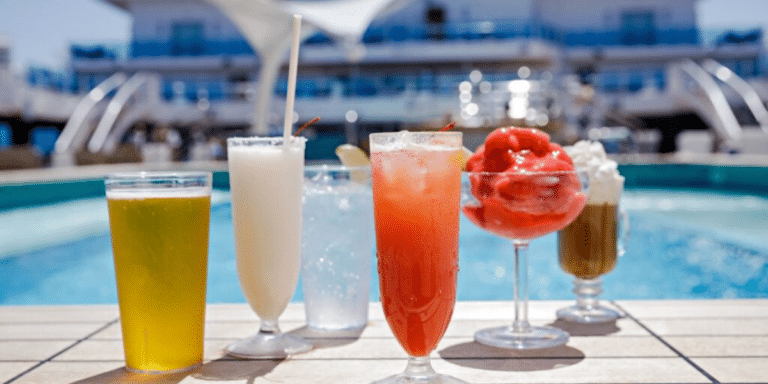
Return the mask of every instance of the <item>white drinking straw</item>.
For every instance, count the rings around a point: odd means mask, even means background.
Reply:
[[[284,145],[287,145],[291,138],[293,117],[298,60],[298,54],[300,41],[301,23],[301,15],[295,14],[293,16],[293,34],[290,55],[288,79],[286,100],[284,124]]]

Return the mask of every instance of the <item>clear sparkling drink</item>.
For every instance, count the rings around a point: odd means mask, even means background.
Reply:
[[[354,168],[326,167],[308,167],[305,171],[305,181],[303,201],[302,279],[306,313],[307,327],[317,330],[348,330],[361,329],[367,324],[372,262],[372,247],[373,217],[369,167]]]

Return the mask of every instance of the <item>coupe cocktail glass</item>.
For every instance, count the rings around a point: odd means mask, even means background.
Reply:
[[[432,369],[429,356],[442,337],[450,321],[455,303],[458,267],[458,244],[460,197],[462,133],[458,132],[396,132],[370,134],[371,162],[376,240],[381,300],[386,319],[397,340],[410,356],[404,373],[386,378],[375,383],[463,383],[455,378],[438,374]]]
[[[257,335],[235,342],[227,347],[227,352],[235,357],[258,359],[283,358],[289,355],[306,352],[313,346],[301,338],[282,333],[278,326],[278,319],[289,303],[297,284],[301,260],[302,198],[305,138],[291,137],[290,142],[285,144],[283,137],[249,138],[228,138],[228,157],[237,268],[240,284],[246,299],[261,320],[261,327]]]
[[[505,349],[525,349],[546,348],[565,344],[569,338],[568,332],[549,326],[532,326],[528,320],[528,309],[527,258],[529,242],[534,239],[563,228],[576,218],[586,203],[585,189],[588,181],[587,175],[573,171],[535,172],[517,170],[506,172],[465,172],[462,182],[462,204],[465,215],[479,227],[494,234],[511,240],[514,248],[514,295],[515,317],[512,325],[480,330],[475,333],[475,340],[482,344]]]

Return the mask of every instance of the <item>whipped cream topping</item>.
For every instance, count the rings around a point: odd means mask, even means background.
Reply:
[[[564,147],[565,150],[572,159],[576,170],[581,171],[586,171],[589,176],[588,204],[618,204],[622,194],[625,178],[619,174],[616,162],[608,158],[601,143],[597,142],[582,140],[571,146]]]

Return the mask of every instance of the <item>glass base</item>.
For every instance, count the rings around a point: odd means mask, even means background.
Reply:
[[[598,306],[583,307],[575,306],[571,306],[557,311],[558,318],[567,321],[586,324],[602,323],[616,320],[622,316],[616,311],[606,307]]]
[[[373,382],[372,384],[425,384],[468,384],[465,382],[450,376],[438,374],[435,374],[427,376],[418,375],[414,376],[408,375],[405,372],[397,375],[391,376],[378,381]]]
[[[246,359],[281,359],[292,355],[306,352],[312,349],[313,345],[301,338],[291,335],[283,333],[268,333],[260,332],[253,336],[236,342],[228,346],[226,349],[227,354],[236,357]]]
[[[314,326],[308,323],[306,328],[313,332],[324,333],[360,333],[367,327],[367,323],[357,326],[341,327],[337,328],[333,327],[322,327]]]
[[[432,367],[429,356],[409,356],[407,366],[404,372],[372,383],[373,384],[408,384],[412,383],[425,384],[468,384],[453,377],[436,373]]]
[[[554,347],[566,344],[569,339],[569,334],[561,329],[548,326],[533,326],[529,328],[527,332],[517,332],[510,326],[503,326],[494,328],[484,329],[476,332],[474,337],[476,342],[489,346],[506,349],[513,349],[518,350],[547,348]]]
[[[167,370],[145,370],[133,368],[126,365],[125,367],[126,371],[134,374],[149,375],[170,375],[187,372],[195,369],[203,365],[201,363],[197,363],[190,366],[179,368]]]

